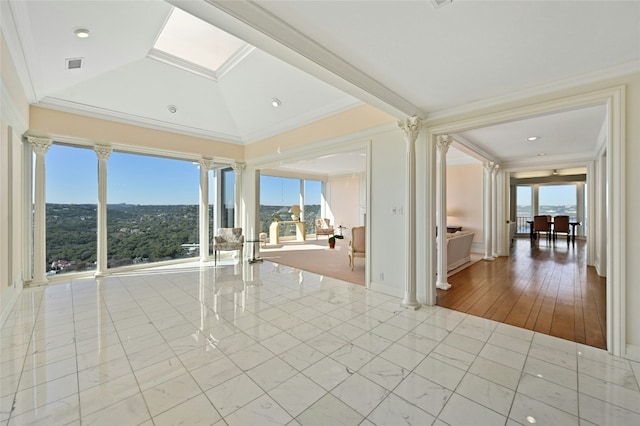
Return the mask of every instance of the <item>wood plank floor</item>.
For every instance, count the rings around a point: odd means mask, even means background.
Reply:
[[[598,276],[594,268],[586,266],[586,246],[584,240],[568,246],[565,240],[560,239],[554,243],[543,240],[532,247],[528,239],[515,239],[511,257],[501,257],[493,261],[480,261],[447,279],[453,287],[447,291],[437,290],[437,304],[444,307],[600,348],[606,348],[606,279]]]

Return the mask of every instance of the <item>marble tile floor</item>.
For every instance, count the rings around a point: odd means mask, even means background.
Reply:
[[[640,425],[640,364],[617,358],[594,348],[438,307],[422,307],[418,312],[401,309],[397,298],[369,291],[362,287],[267,262],[251,265],[182,265],[114,275],[99,279],[79,279],[25,290],[0,332],[0,425],[261,425],[528,425],[533,424]]]

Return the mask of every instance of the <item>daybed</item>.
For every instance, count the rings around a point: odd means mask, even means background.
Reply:
[[[458,231],[454,233],[447,233],[447,270],[449,271],[463,265],[471,260],[470,257],[471,247],[475,233],[468,231]]]

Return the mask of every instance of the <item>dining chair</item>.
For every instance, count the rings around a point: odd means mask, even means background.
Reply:
[[[533,231],[537,239],[540,233],[545,233],[549,241],[551,237],[551,227],[549,217],[546,215],[535,215],[534,218],[534,226]]]
[[[570,241],[570,219],[568,215],[560,215],[554,217],[553,224],[553,236],[554,242],[556,238],[558,233],[562,233],[566,234],[567,238],[567,245]]]

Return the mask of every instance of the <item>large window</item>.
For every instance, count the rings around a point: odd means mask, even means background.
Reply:
[[[72,147],[54,144],[50,147],[47,155],[46,180],[46,249],[47,271],[51,274],[55,274],[96,269],[97,239],[97,158],[95,152],[91,149]]]
[[[197,165],[187,161],[113,152],[108,161],[107,197],[108,201],[107,215],[108,267],[113,268],[132,264],[145,263],[197,256],[199,239],[198,225],[199,197],[199,170]]]
[[[322,182],[315,180],[304,180],[304,217],[307,234],[315,234],[315,219],[321,217],[322,195]]]
[[[233,169],[229,168],[222,170],[221,174],[222,182],[221,186],[222,190],[221,198],[222,204],[222,208],[221,227],[230,228],[235,227],[235,173]]]
[[[291,213],[288,212],[292,205],[300,205],[300,179],[261,175],[260,180],[260,220],[261,232],[268,232],[271,223],[276,216],[281,221],[291,221]],[[296,229],[293,225],[284,224],[280,226],[280,236],[282,237],[295,235]],[[306,211],[303,210],[302,216],[306,217]]]
[[[516,206],[517,228],[517,233],[529,233],[529,226],[527,222],[533,220],[532,193],[532,188],[529,186],[517,186],[516,195]]]
[[[571,221],[577,221],[576,187],[575,183],[570,185],[544,185],[539,187],[538,197],[539,201],[538,214],[554,216],[561,215],[569,215]]]

